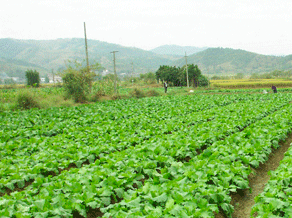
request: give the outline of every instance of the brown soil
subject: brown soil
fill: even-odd
[[[251,209],[255,203],[253,199],[263,191],[265,186],[271,177],[267,174],[269,171],[273,171],[278,168],[280,162],[284,157],[285,153],[288,149],[292,140],[292,134],[290,134],[285,142],[281,143],[281,147],[277,149],[273,149],[269,157],[268,161],[261,165],[256,169],[254,169],[255,174],[250,176],[249,180],[249,184],[252,191],[250,194],[249,189],[243,190],[239,190],[236,194],[231,195],[232,199],[232,204],[234,207],[234,212],[232,216],[234,218],[249,218],[251,215]],[[218,217],[225,217],[221,213]]]

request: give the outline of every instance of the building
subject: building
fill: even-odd
[[[57,75],[56,75],[51,74],[47,75],[49,79],[49,83],[62,83],[63,82],[62,77]]]

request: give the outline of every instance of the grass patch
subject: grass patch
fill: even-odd
[[[49,96],[46,98],[41,100],[40,103],[41,108],[46,108],[57,107],[68,107],[76,105],[73,99],[64,99],[64,97],[59,95],[51,95],[53,96]]]
[[[138,98],[142,98],[146,96],[143,90],[142,90],[138,88],[134,88],[133,90],[129,92],[129,94],[131,97]]]
[[[16,100],[16,106],[15,104],[16,109],[22,109],[26,110],[34,108],[41,108],[39,101],[39,100],[35,94],[27,90],[23,90],[25,91],[19,93]]]
[[[149,89],[151,90],[146,91],[146,96],[150,97],[155,96],[160,96],[160,94],[157,90],[153,89]]]

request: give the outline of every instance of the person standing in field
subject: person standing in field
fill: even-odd
[[[272,88],[271,88],[275,94],[276,92],[277,94],[277,90],[276,86],[272,85]]]
[[[164,82],[165,93],[167,93],[167,89],[168,85],[167,82]]]

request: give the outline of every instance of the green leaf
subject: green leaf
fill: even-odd
[[[179,217],[181,208],[180,206],[176,204],[174,207],[169,213],[177,217]]]
[[[110,205],[111,201],[111,198],[109,197],[101,197],[102,204],[103,203],[105,203],[103,204],[107,206]]]
[[[163,194],[152,199],[155,201],[159,203],[166,202],[168,198],[166,193],[163,193]]]
[[[35,207],[36,206],[41,210],[43,210],[45,203],[45,199],[41,199],[43,200],[39,200],[35,201],[34,205],[35,203]]]
[[[17,183],[17,184],[19,188],[23,188],[25,185],[25,181],[23,180],[19,180]]]
[[[12,183],[8,183],[7,182],[6,187],[13,191],[15,188],[14,184]]]
[[[117,188],[114,190],[119,198],[122,198],[124,193],[124,189],[120,188]]]
[[[233,212],[233,206],[229,204],[225,203],[221,203],[223,204],[220,204],[220,207],[228,214],[232,214]]]
[[[94,201],[92,202],[87,203],[88,206],[94,209],[98,208],[99,206],[98,202]]]
[[[167,210],[171,210],[173,208],[174,204],[174,202],[175,202],[173,198],[169,198],[166,203],[166,208]]]

